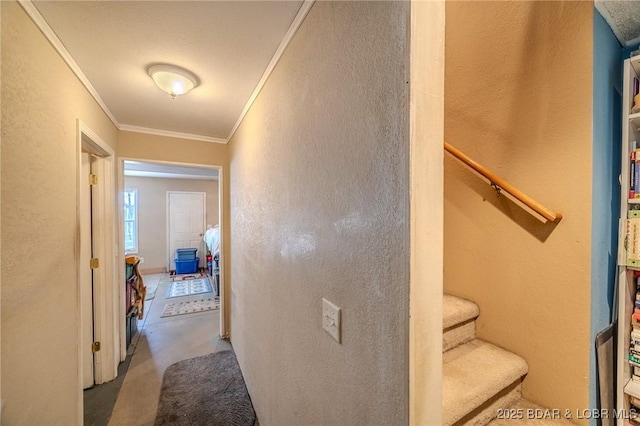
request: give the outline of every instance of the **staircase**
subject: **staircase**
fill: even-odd
[[[526,361],[517,355],[476,338],[475,333],[475,320],[479,314],[479,308],[475,303],[445,294],[443,308],[443,425],[485,425],[491,422],[491,426],[518,423],[528,423],[534,420],[526,417],[530,409],[541,408],[521,398],[521,384],[523,376],[527,374],[528,368]],[[512,408],[511,413],[523,413],[522,419],[500,419],[494,420],[500,409]],[[535,419],[535,425],[571,424],[564,420]]]

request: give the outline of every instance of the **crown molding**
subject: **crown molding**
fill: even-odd
[[[288,46],[316,0],[304,0],[297,14],[284,37],[257,85],[240,115],[234,126],[227,137],[227,142],[230,141],[237,130],[259,94]]]
[[[30,0],[18,0],[18,2],[23,9],[34,23],[36,25],[76,76],[112,122],[116,128],[120,128],[120,125],[114,116],[108,108],[96,90],[60,40]]]
[[[146,134],[176,138],[193,140],[216,143],[226,144],[229,141],[226,139],[213,137],[201,135],[177,132],[165,130],[149,128],[137,126],[123,124],[119,126],[119,130]]]
[[[30,0],[16,0],[34,23],[48,40],[109,118],[118,130],[140,133],[224,144],[228,143],[237,130],[259,94],[291,41],[316,0],[304,0],[297,14],[255,88],[227,138],[218,138],[200,135],[169,131],[122,124],[118,122],[96,90],[60,40]]]

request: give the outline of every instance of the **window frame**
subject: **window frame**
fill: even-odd
[[[138,188],[125,188],[123,194],[123,217],[124,243],[125,253],[138,253],[139,247],[139,224],[138,220],[139,216],[139,205]],[[134,219],[127,219],[126,211],[128,206],[127,199],[127,193],[133,193],[134,202],[133,206],[134,212]],[[127,236],[126,231],[128,222],[133,222],[133,248],[129,249],[127,246]]]

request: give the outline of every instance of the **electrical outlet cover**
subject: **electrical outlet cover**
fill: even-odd
[[[322,322],[324,330],[330,335],[339,343],[341,342],[341,309],[337,306],[331,302],[323,298]]]

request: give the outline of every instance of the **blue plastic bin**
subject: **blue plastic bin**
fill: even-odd
[[[184,248],[180,249],[176,249],[176,260],[181,260],[179,261],[188,260],[192,261],[196,259],[196,256],[197,248]]]
[[[174,260],[176,268],[176,274],[188,274],[198,272],[199,258],[196,258],[192,260],[182,260],[176,259]]]

